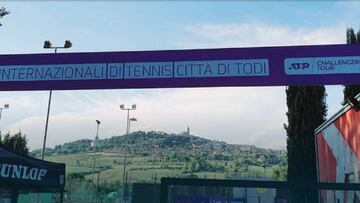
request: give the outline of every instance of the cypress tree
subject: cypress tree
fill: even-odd
[[[355,35],[355,32],[353,28],[348,28],[346,32],[346,40],[347,44],[359,44],[360,42],[360,29]],[[360,85],[345,85],[345,87],[343,91],[344,93],[344,100],[347,100],[345,99],[350,98],[356,96],[359,92],[360,94]]]
[[[288,113],[287,111],[288,125],[285,126],[287,134],[287,144],[288,166],[288,181],[298,181],[317,182],[317,179],[315,144],[315,138],[314,131],[319,125],[325,121],[326,111],[327,110],[325,100],[326,95],[324,86],[290,86],[286,88]],[[295,191],[290,191],[290,202],[292,203],[317,202],[317,191],[301,191],[297,190]]]
[[[357,43],[357,37],[353,28],[348,28],[346,31],[346,40],[347,44],[353,44]]]

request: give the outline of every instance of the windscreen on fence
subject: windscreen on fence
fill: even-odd
[[[279,203],[294,202],[311,203],[315,202],[328,203],[336,203],[340,202],[349,203],[360,202],[360,184],[329,183],[292,182],[270,181],[236,180],[193,179],[163,178],[161,186],[161,203],[275,203]]]

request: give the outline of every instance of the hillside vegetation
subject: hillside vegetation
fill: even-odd
[[[160,177],[222,178],[220,179],[237,177],[250,178],[272,178],[280,172],[273,173],[273,170],[286,165],[286,151],[259,148],[252,145],[244,145],[230,144],[220,141],[206,139],[185,133],[177,134],[170,134],[152,131],[148,132],[139,131],[129,134],[129,149],[128,170],[127,177],[129,182],[159,182]],[[98,178],[102,188],[110,190],[113,188],[118,188],[122,179],[123,169],[124,136],[115,136],[110,138],[98,140],[95,148],[93,140],[85,139],[67,143],[46,149],[46,159],[50,161],[66,163],[66,172],[70,177],[76,174],[83,176],[86,180],[96,182]],[[42,150],[35,150],[31,152],[33,156],[40,156]]]

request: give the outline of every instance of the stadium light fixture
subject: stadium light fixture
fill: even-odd
[[[64,46],[52,46],[52,44],[49,40],[45,40],[47,41],[44,41],[44,45],[43,48],[48,49],[55,49],[55,53],[57,53],[57,49],[64,49],[71,48],[72,46],[72,44],[70,40],[66,40],[64,44]]]

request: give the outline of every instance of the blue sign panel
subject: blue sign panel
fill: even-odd
[[[51,65],[20,65],[0,66],[0,81],[40,81],[47,80],[45,81],[54,80],[91,80],[106,79],[106,64],[53,64]]]
[[[125,77],[123,78],[130,79],[134,79],[139,78],[137,79],[158,78],[172,78],[173,76],[173,62],[147,62],[142,63],[125,63]]]
[[[124,68],[123,63],[110,63],[108,64],[107,65],[107,71],[106,69],[107,75],[107,79],[119,79],[123,78],[123,72]]]
[[[287,75],[301,75],[324,74],[352,74],[350,73],[359,74],[360,72],[360,56],[345,56],[341,57],[327,57],[305,58],[289,58],[285,59],[285,71]]]
[[[206,61],[191,61],[175,62],[174,67],[175,77],[181,78],[202,77],[232,77],[255,76],[269,76],[269,64],[268,59],[254,59],[252,60],[228,60]]]

